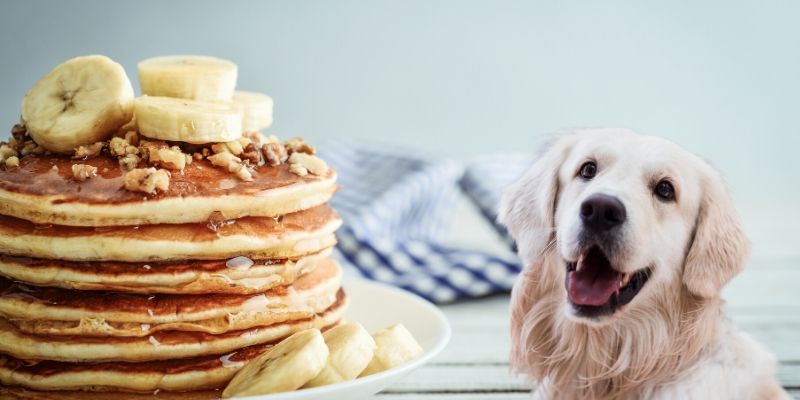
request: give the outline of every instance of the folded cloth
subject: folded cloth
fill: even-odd
[[[396,286],[415,293],[437,303],[441,303],[509,291],[520,268],[518,260],[509,254],[494,254],[479,248],[459,248],[442,240],[448,231],[459,228],[453,217],[456,203],[462,192],[472,195],[484,215],[494,223],[500,190],[514,179],[526,165],[502,165],[480,160],[465,170],[453,161],[430,156],[418,150],[337,141],[325,143],[319,148],[320,156],[337,170],[341,189],[331,202],[343,217],[344,225],[337,233],[339,243],[335,254],[347,270],[356,272],[364,277]]]

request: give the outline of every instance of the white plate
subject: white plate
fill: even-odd
[[[361,322],[369,332],[373,332],[396,323],[403,323],[426,351],[421,357],[407,364],[376,374],[350,381],[332,385],[277,394],[245,397],[249,400],[293,400],[306,399],[351,400],[364,399],[388,387],[427,362],[445,347],[451,336],[450,326],[445,316],[436,306],[411,293],[386,285],[360,279],[346,279],[344,285],[351,302],[344,318],[350,321]]]

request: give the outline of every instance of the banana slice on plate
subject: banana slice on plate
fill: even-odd
[[[242,112],[239,107],[231,103],[220,103],[153,96],[143,96],[135,99],[134,104],[134,114],[140,134],[150,138],[171,141],[178,141],[196,144],[231,141],[241,137]]]
[[[399,366],[419,357],[424,351],[409,331],[401,324],[396,324],[375,333],[373,338],[377,346],[374,353],[372,360],[360,376],[365,376],[384,371]]]
[[[257,131],[269,128],[272,124],[273,120],[273,99],[265,94],[243,91],[235,91],[233,97],[233,102],[241,107],[243,111],[243,117],[242,128],[244,132]]]
[[[284,392],[298,389],[317,375],[325,365],[329,352],[322,335],[318,329],[308,329],[294,334],[281,342],[257,358],[251,361],[236,374],[223,391],[222,396],[226,398],[237,396],[248,396]]]
[[[178,55],[157,57],[144,60],[138,64],[138,70],[141,89],[143,95],[171,97],[207,101],[216,101],[227,102],[231,101],[236,85],[238,70],[237,66],[233,62],[215,57],[201,56]]]
[[[69,153],[79,146],[93,143],[105,139],[131,119],[134,96],[132,86],[122,66],[104,55],[91,55],[71,59],[57,66],[34,85],[23,99],[21,106],[22,118],[30,135],[36,143],[51,151],[61,153]]]
[[[307,383],[304,387],[313,387],[326,385],[354,379],[367,367],[373,357],[375,346],[375,341],[361,324],[353,322],[339,325],[322,334],[329,349],[329,355],[326,365],[316,377]]]

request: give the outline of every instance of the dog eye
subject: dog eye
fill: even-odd
[[[673,185],[667,180],[662,180],[655,186],[654,193],[662,200],[667,201],[671,201],[675,199],[675,193]]]
[[[595,162],[590,161],[583,164],[580,169],[579,172],[580,177],[586,180],[590,180],[596,175],[597,169]]]

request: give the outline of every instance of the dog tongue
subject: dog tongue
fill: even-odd
[[[577,305],[600,306],[606,304],[614,293],[618,290],[623,275],[612,268],[608,260],[598,248],[592,248],[587,254],[578,261],[577,270],[569,272],[569,277],[568,294],[572,302]]]

